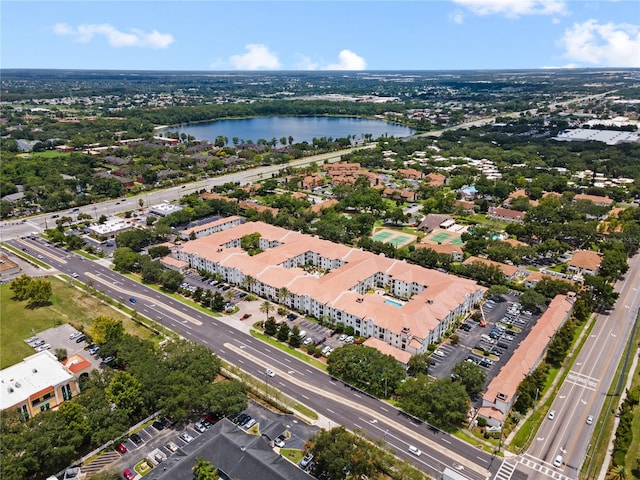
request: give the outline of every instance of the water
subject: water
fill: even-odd
[[[390,299],[386,299],[384,303],[387,304],[391,305],[395,307],[401,307],[404,305],[396,301]]]
[[[365,134],[371,134],[373,139],[383,136],[405,137],[415,133],[412,129],[380,120],[334,117],[259,117],[260,118],[223,120],[176,126],[163,129],[157,131],[163,135],[168,131],[183,133],[194,136],[198,140],[215,141],[218,136],[228,137],[228,145],[232,145],[234,136],[240,140],[256,142],[261,139],[269,141],[273,138],[277,139],[277,145],[280,145],[280,138],[292,136],[294,144],[306,141],[312,144],[313,138],[344,138],[350,135],[357,140],[362,139]]]

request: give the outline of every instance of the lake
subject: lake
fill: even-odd
[[[313,138],[329,137],[334,138],[344,138],[350,135],[356,139],[362,139],[364,134],[371,134],[373,139],[383,136],[405,137],[415,133],[410,128],[378,120],[337,117],[297,117],[284,116],[280,117],[263,117],[244,119],[221,120],[176,126],[158,130],[157,133],[165,135],[166,131],[183,133],[194,136],[198,140],[207,140],[213,142],[219,136],[227,137],[230,145],[234,136],[246,141],[250,140],[256,143],[260,138],[269,141],[274,137],[279,141],[282,137],[293,137],[293,143],[299,143],[305,141],[312,143]]]

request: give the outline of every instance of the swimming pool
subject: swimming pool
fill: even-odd
[[[385,299],[385,303],[396,307],[402,307],[403,305],[403,304],[394,300],[390,299]]]

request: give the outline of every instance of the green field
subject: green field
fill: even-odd
[[[27,302],[18,302],[12,299],[10,284],[4,284],[0,285],[0,357],[0,368],[4,368],[20,361],[35,352],[23,341],[32,335],[31,331],[39,332],[68,322],[78,329],[86,329],[91,325],[95,317],[102,315],[124,320],[125,330],[130,333],[143,338],[149,338],[153,335],[146,329],[137,325],[122,314],[99,300],[56,278],[50,277],[53,293],[51,300],[51,305],[33,309],[26,309]]]

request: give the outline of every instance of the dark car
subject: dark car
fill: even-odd
[[[130,436],[130,439],[137,445],[139,445],[141,442],[142,444],[142,439],[138,434],[134,434]]]
[[[152,423],[152,426],[159,431],[163,430],[165,427],[163,423],[161,421],[157,420]]]
[[[84,335],[82,335],[76,338],[76,343],[80,343],[86,340],[86,336]]]
[[[243,414],[245,418],[241,418],[243,419],[239,421],[238,425],[243,426],[247,424],[252,418],[251,416],[247,414]]]

